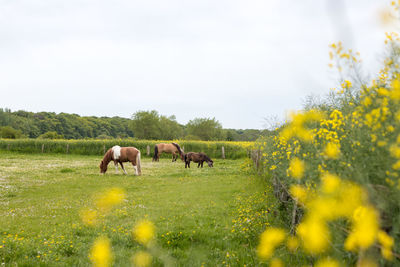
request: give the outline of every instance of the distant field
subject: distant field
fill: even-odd
[[[101,157],[97,156],[64,155],[46,154],[25,154],[6,152],[0,152],[0,261],[3,265],[22,266],[86,266],[91,264],[88,255],[95,238],[105,234],[111,241],[115,266],[131,266],[131,257],[136,251],[146,249],[132,239],[131,231],[136,222],[145,218],[153,222],[156,228],[156,251],[150,251],[154,258],[153,264],[162,265],[168,257],[174,265],[185,266],[248,265],[258,265],[255,249],[259,235],[268,223],[267,209],[274,204],[267,186],[247,172],[244,160],[215,160],[215,168],[197,169],[193,163],[191,169],[185,169],[182,162],[171,163],[168,158],[154,164],[150,159],[143,159],[143,176],[133,176],[134,171],[131,165],[125,164],[129,175],[115,174],[115,170],[111,163],[106,175],[100,176],[98,167]],[[93,207],[93,198],[114,187],[118,187],[125,191],[125,200],[94,226],[84,225],[79,215],[82,209]]]

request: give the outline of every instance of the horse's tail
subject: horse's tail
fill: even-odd
[[[137,167],[138,175],[141,175],[141,154],[139,149],[138,152],[136,156],[136,163]]]
[[[157,161],[158,157],[158,147],[156,144],[155,147],[154,152],[153,161]]]

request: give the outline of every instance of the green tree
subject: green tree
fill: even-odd
[[[197,136],[203,140],[223,140],[225,139],[225,135],[221,124],[215,118],[209,119],[211,118],[196,118],[194,119],[189,121],[186,126],[187,133],[188,135]]]
[[[48,131],[50,132],[47,132],[37,137],[40,139],[63,139],[64,137],[63,135],[59,135],[57,132],[53,131]]]
[[[159,124],[161,133],[161,139],[165,140],[169,140],[178,139],[183,137],[183,127],[176,121],[176,117],[174,116],[167,117],[165,116],[160,116],[159,120]]]
[[[133,114],[132,119],[131,127],[135,137],[141,139],[161,139],[160,124],[160,120],[158,112],[154,110],[151,111],[139,111]]]
[[[4,127],[0,127],[0,138],[6,138],[13,139],[22,138],[23,136],[22,132],[19,130],[17,130],[9,126],[2,126]]]

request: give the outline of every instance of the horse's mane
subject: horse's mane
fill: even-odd
[[[180,147],[177,143],[172,142],[172,143],[178,150],[180,155],[181,154],[183,153]]]
[[[112,148],[110,148],[105,154],[103,160],[103,161],[107,163],[111,161],[112,159]]]
[[[203,152],[204,158],[205,156],[206,161],[209,161],[214,162],[209,158],[211,157],[209,157],[204,153]]]

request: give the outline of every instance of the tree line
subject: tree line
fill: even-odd
[[[133,114],[131,118],[109,117],[81,116],[77,114],[46,112],[29,112],[21,110],[17,111],[12,111],[6,108],[0,108],[0,138],[33,138],[56,139],[100,139],[123,138],[132,138],[154,140],[171,140],[176,139],[199,140],[251,141],[256,139],[261,135],[267,134],[267,130],[260,130],[248,129],[244,130],[228,129],[223,129],[221,123],[214,118],[196,118],[183,125],[178,123],[175,116],[168,116],[160,115],[156,110],[148,111],[139,111]]]

